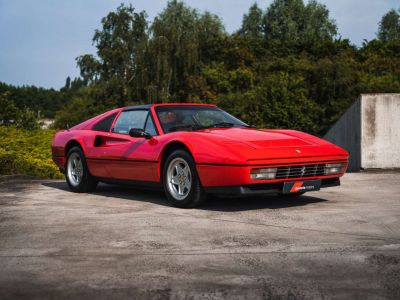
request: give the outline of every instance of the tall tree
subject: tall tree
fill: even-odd
[[[219,60],[224,47],[224,41],[227,37],[224,27],[220,18],[212,13],[206,11],[206,12],[199,16],[197,27],[199,43],[199,57],[202,64],[206,64],[214,61]]]
[[[400,15],[396,10],[392,9],[387,13],[383,16],[379,24],[378,38],[381,40],[385,41],[390,40],[400,39]]]
[[[275,0],[267,10],[264,19],[264,29],[267,40],[276,40],[281,41],[287,44],[310,44],[320,42],[324,40],[332,40],[337,33],[337,28],[334,21],[329,18],[329,11],[325,5],[320,4],[314,0],[309,1],[306,6],[302,0]]]
[[[81,70],[81,74],[85,81],[94,82],[100,80],[106,89],[106,95],[110,98],[116,98],[118,106],[123,106],[130,99],[139,99],[140,97],[136,83],[141,71],[137,67],[137,62],[144,53],[147,42],[147,27],[146,14],[143,12],[136,13],[132,5],[126,6],[122,4],[118,7],[116,12],[110,12],[107,16],[102,19],[102,30],[96,30],[93,38],[93,42],[97,49],[97,57],[90,55],[84,55],[77,58],[77,63]]]
[[[175,0],[168,2],[166,8],[155,18],[151,28],[152,32],[152,48],[155,59],[156,87],[160,92],[158,101],[168,101],[171,97],[180,101],[184,101],[186,97],[185,91],[185,84],[187,76],[194,73],[198,70],[199,58],[198,22],[199,18],[197,11],[190,8],[180,1]]]
[[[239,28],[239,33],[244,36],[247,36],[253,38],[259,38],[263,36],[263,13],[262,11],[257,4],[258,3],[254,3],[249,9],[248,13],[243,16],[242,24],[240,30]]]

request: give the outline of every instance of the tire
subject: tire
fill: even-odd
[[[69,150],[67,154],[67,158],[65,170],[65,177],[68,185],[70,189],[74,192],[79,193],[90,192],[96,189],[98,183],[93,176],[90,175],[84,155],[82,149],[79,147],[74,147]]]
[[[193,159],[189,153],[183,150],[176,150],[169,155],[163,167],[163,184],[165,193],[168,200],[173,206],[181,208],[192,208],[203,204],[206,199],[206,194],[201,185]]]

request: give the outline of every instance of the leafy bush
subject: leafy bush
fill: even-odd
[[[53,162],[51,156],[51,141],[55,131],[49,130],[29,130],[18,129],[14,127],[10,127],[0,126],[0,174],[4,175],[19,174],[24,174],[44,178],[63,178],[57,167]]]

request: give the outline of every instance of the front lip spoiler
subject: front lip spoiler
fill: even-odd
[[[269,183],[235,186],[211,187],[205,188],[206,193],[216,195],[235,197],[259,196],[266,195],[275,195],[283,191],[283,182],[277,182],[275,183]],[[340,181],[339,177],[321,179],[321,188],[331,187],[340,185]],[[292,180],[295,181],[302,181],[300,180]]]

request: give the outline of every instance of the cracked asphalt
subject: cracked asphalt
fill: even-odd
[[[8,180],[0,183],[0,299],[268,299],[400,299],[400,172],[374,173],[347,173],[342,179],[342,186],[326,189],[296,198],[270,197],[242,199],[220,199],[211,197],[204,207],[186,210],[169,207],[162,193],[102,184],[94,194],[75,194],[69,191],[65,182],[45,180]]]

